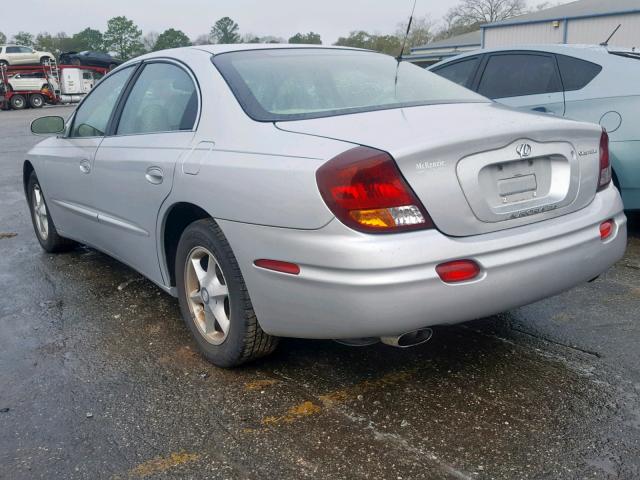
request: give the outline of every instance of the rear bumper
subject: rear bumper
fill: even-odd
[[[573,214],[505,231],[463,238],[450,238],[436,231],[380,236],[359,234],[334,221],[320,230],[305,231],[250,225],[218,220],[236,255],[263,330],[273,335],[306,338],[345,338],[390,336],[437,324],[454,324],[498,313],[557,294],[600,275],[623,256],[626,248],[626,219],[618,192],[612,187],[597,195],[591,205]],[[438,264],[455,259],[473,259],[483,268],[482,276],[471,282],[453,285],[443,283],[434,269]],[[258,258],[276,259],[298,263],[301,267],[301,275],[295,276],[259,269],[252,264]],[[605,243],[600,239],[599,224],[606,219],[615,219],[615,233]]]

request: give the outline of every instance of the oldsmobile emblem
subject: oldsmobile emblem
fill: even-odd
[[[532,148],[530,144],[528,144],[524,143],[524,144],[519,145],[516,150],[517,154],[522,158],[526,158],[530,156],[532,152]]]

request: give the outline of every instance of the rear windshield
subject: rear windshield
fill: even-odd
[[[344,114],[413,106],[448,103],[487,102],[487,99],[439,76],[407,62],[398,63],[393,57],[367,51],[327,49],[274,49],[232,52],[214,56],[213,62],[226,80],[240,104],[250,117],[259,121],[282,121],[326,117]]]

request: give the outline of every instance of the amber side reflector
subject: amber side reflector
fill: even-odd
[[[614,230],[614,223],[611,219],[602,223],[599,228],[600,232],[601,240],[605,240],[609,238],[612,234]]]
[[[261,268],[265,269],[279,272],[293,275],[297,275],[300,273],[300,269],[299,265],[293,263],[275,260],[265,259],[254,260],[254,265]]]
[[[456,283],[469,281],[478,277],[481,271],[480,266],[475,262],[471,260],[459,260],[441,264],[436,267],[436,271],[444,283]]]

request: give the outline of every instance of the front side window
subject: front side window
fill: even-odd
[[[562,86],[557,71],[555,60],[552,56],[529,54],[500,54],[491,56],[486,66],[479,86],[478,93],[492,99],[562,92]]]
[[[472,76],[475,72],[479,61],[479,57],[475,57],[473,58],[467,59],[450,64],[448,64],[440,68],[434,70],[434,72],[441,76],[462,86],[469,87],[472,80]]]
[[[190,130],[194,127],[198,108],[198,100],[196,87],[192,79],[182,68],[170,63],[152,63],[145,66],[132,89],[126,101],[117,130],[118,135],[136,134]]]
[[[365,51],[332,49],[273,49],[233,52],[217,55],[212,60],[229,85],[239,103],[250,117],[259,121],[282,121],[326,117],[344,114],[385,109],[444,103],[483,102],[487,100],[441,77],[408,62],[398,63],[393,57]]]
[[[20,53],[34,53],[34,50],[30,48],[26,47],[19,47],[20,51]]]
[[[103,136],[106,131],[108,123],[117,101],[122,91],[135,68],[132,66],[116,72],[108,76],[93,89],[89,95],[78,108],[75,116],[70,134],[71,137],[88,137]]]

